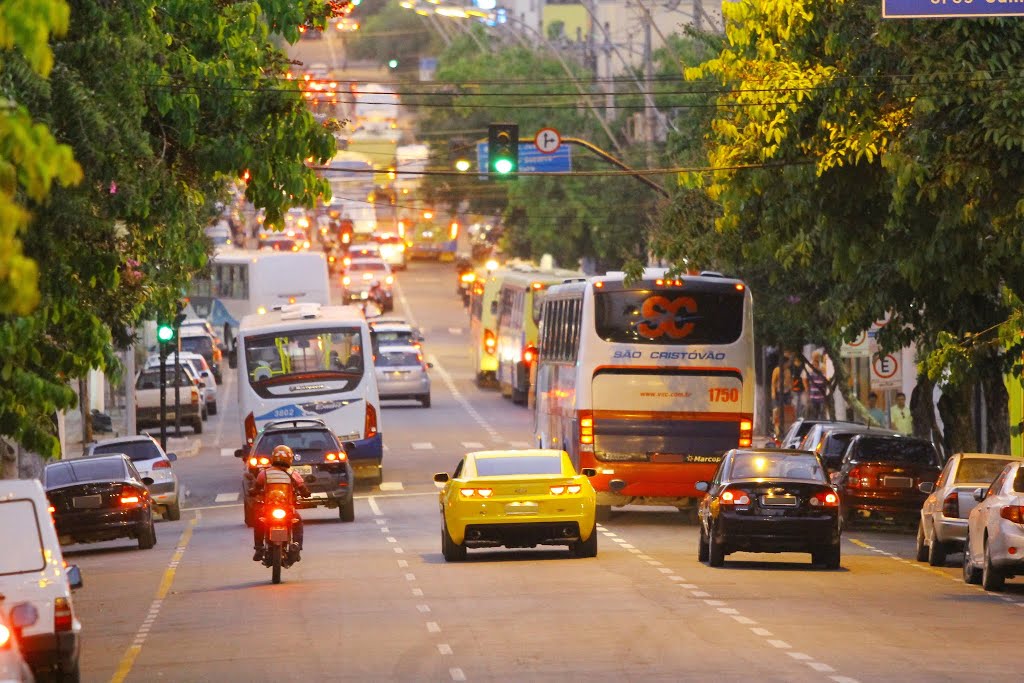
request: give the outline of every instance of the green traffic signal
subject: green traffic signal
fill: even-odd
[[[519,153],[519,143],[518,124],[490,124],[488,128],[488,171],[499,179],[513,179],[518,169]]]
[[[514,165],[511,159],[503,158],[495,159],[494,167],[496,172],[503,175],[507,175],[514,169]]]
[[[164,322],[159,322],[157,328],[157,338],[160,343],[168,343],[173,341],[175,337],[175,332],[174,328],[171,324]]]
[[[394,59],[390,59],[388,63],[389,68],[393,69],[397,68],[398,64],[399,64],[398,60]]]

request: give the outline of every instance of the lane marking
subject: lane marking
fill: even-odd
[[[484,448],[484,444],[480,442],[461,442],[462,447],[468,450],[480,450]]]
[[[410,444],[412,450],[434,450],[434,445],[430,442],[414,442]]]
[[[465,681],[466,677],[463,671],[459,668],[452,668],[448,670],[453,681]]]
[[[382,513],[374,497],[375,496],[369,496],[367,500],[372,511],[374,515],[379,517]]]
[[[237,491],[233,493],[221,493],[216,495],[215,499],[215,503],[234,502],[238,501],[240,495]]]
[[[452,655],[453,653],[452,648],[447,643],[437,644],[437,649],[441,655]]]
[[[380,491],[400,491],[404,490],[404,484],[401,482],[382,482],[379,486]]]
[[[235,449],[231,448],[221,448],[220,453],[221,457],[234,457]]]
[[[449,327],[448,330],[449,334],[454,335],[460,335],[464,334],[464,328],[458,327]]]
[[[461,392],[455,384],[451,376],[440,362],[436,355],[430,354],[429,359],[434,365],[434,369],[448,388],[453,397],[479,426],[486,431],[493,440],[500,441],[504,441],[504,438],[495,429],[475,408],[466,398]]]
[[[147,617],[134,636],[132,643],[122,656],[109,683],[122,683],[130,672],[147,638],[152,625],[156,619],[173,582],[177,568],[191,539],[193,532],[201,517],[201,513],[197,513],[185,527],[180,536],[171,559],[165,570],[158,588],[149,608]]]
[[[440,633],[441,629],[437,622],[430,621],[426,623],[427,631],[431,633]]]
[[[510,448],[519,449],[527,449],[531,447],[531,443],[526,441],[509,441],[508,444]]]

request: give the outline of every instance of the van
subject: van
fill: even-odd
[[[51,678],[66,681],[78,681],[81,624],[74,613],[71,590],[82,585],[81,575],[76,565],[66,567],[49,509],[49,503],[39,480],[0,480],[0,567],[0,595],[4,596],[3,609],[8,612],[17,606],[26,603],[35,608],[35,623],[21,625],[19,643],[23,657],[36,677]]]

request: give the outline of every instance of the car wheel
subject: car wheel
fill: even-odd
[[[708,539],[708,564],[712,567],[720,567],[724,565],[725,550],[722,544],[716,540],[713,527],[710,531]]]
[[[605,505],[597,505],[595,509],[595,521],[602,523],[608,522],[611,518],[611,506]]]
[[[193,423],[193,428],[194,434],[202,434],[203,430],[202,419],[198,417]]]
[[[987,538],[984,545],[984,553],[981,582],[983,588],[987,591],[999,592],[1003,590],[1005,582],[1005,577],[999,569],[993,566],[990,553]]]
[[[587,541],[580,540],[573,543],[571,550],[576,557],[585,558],[592,558],[597,556],[598,544],[598,536],[596,522]]]
[[[927,561],[929,556],[929,548],[925,542],[924,527],[923,522],[919,522],[917,533],[915,557],[916,561],[921,562]]]
[[[839,569],[841,561],[841,546],[838,542],[835,545],[812,552],[812,564],[820,565],[827,569]]]
[[[708,544],[708,540],[701,523],[699,538],[697,558],[699,562],[707,562],[709,554]]]
[[[342,522],[353,522],[355,518],[354,505],[354,500],[350,499],[346,502],[341,504],[339,508],[339,517]]]
[[[936,567],[944,566],[948,553],[946,544],[939,540],[936,531],[933,526],[933,534],[931,542],[928,548],[928,561],[929,565]]]
[[[166,506],[164,514],[165,519],[172,521],[176,521],[180,520],[181,515],[180,502],[176,500],[174,503]]]
[[[217,401],[212,402],[214,403],[209,404],[208,409],[208,413],[211,415],[217,415],[218,411]]]
[[[980,583],[982,578],[982,571],[975,566],[974,559],[971,554],[969,531],[964,543],[963,560],[963,579],[965,583],[975,585]]]
[[[430,394],[426,394],[419,399],[422,405],[422,407],[427,408],[431,407],[431,398]]]
[[[446,523],[442,517],[442,555],[447,562],[454,562],[461,561],[466,559],[466,548],[464,544],[456,544],[451,538],[446,525]]]
[[[151,519],[150,523],[146,529],[139,534],[138,539],[138,546],[140,550],[145,550],[152,549],[156,543],[156,538],[155,527]]]

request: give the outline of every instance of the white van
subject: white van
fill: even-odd
[[[1,607],[8,615],[17,606],[27,603],[35,608],[35,622],[22,626],[20,640],[22,654],[36,676],[52,674],[61,681],[78,681],[81,624],[74,614],[70,589],[80,587],[82,583],[78,568],[73,565],[66,568],[49,509],[49,503],[39,480],[0,480],[0,567],[0,595],[5,596]]]

